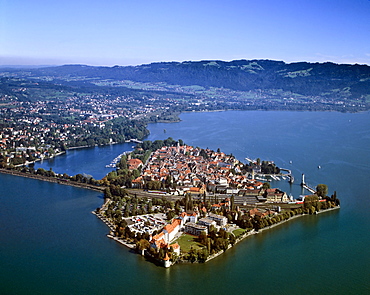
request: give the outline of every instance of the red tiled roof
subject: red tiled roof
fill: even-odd
[[[173,244],[170,245],[170,247],[174,248],[172,249],[176,249],[180,248],[179,244],[175,243]]]
[[[171,233],[175,228],[181,224],[181,221],[178,219],[174,219],[172,223],[171,224],[167,224],[164,228],[164,230],[165,230],[169,233]]]

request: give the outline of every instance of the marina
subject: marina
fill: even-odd
[[[111,161],[111,163],[106,165],[105,167],[108,168],[116,168],[116,167],[120,160],[122,156],[126,155],[132,152],[133,151],[126,151],[121,154],[120,154]]]

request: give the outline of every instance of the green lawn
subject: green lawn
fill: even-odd
[[[181,252],[189,252],[191,248],[191,247],[196,250],[204,248],[204,246],[195,240],[198,239],[194,236],[186,234],[182,234],[175,242],[176,242],[180,245],[181,249]]]
[[[243,234],[244,234],[245,230],[240,228],[235,230],[234,229],[233,233],[235,236],[237,238]]]

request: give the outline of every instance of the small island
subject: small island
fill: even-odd
[[[116,157],[110,167],[116,168],[98,181],[88,174],[67,175],[55,173],[51,168],[47,171],[41,168],[35,170],[32,161],[15,165],[5,157],[0,158],[0,173],[26,177],[104,192],[104,204],[92,212],[110,227],[109,237],[143,255],[156,264],[166,267],[179,263],[206,262],[224,252],[238,242],[251,235],[256,234],[297,217],[341,208],[335,191],[329,198],[327,184],[318,184],[314,189],[305,183],[303,174],[301,186],[311,194],[302,195],[295,199],[278,188],[270,188],[271,180],[288,180],[291,184],[295,180],[290,170],[278,167],[271,161],[254,160],[246,158],[247,163],[243,163],[230,154],[187,145],[180,139],[176,141],[170,137],[164,140],[149,141],[131,140],[135,145],[133,152],[126,152]]]
[[[297,217],[340,208],[340,203],[335,191],[331,197],[327,196],[329,188],[324,184],[318,184],[316,189],[309,188],[302,180],[302,184],[313,193],[295,199],[279,189],[270,187],[269,179],[290,178],[285,169],[280,169],[272,162],[251,159],[246,165],[231,155],[227,155],[219,150],[215,151],[186,145],[181,140],[176,141],[169,137],[166,141],[159,140],[154,142],[146,141],[138,143],[134,151],[121,157],[116,170],[111,172],[99,182],[105,185],[104,196],[104,205],[92,212],[110,227],[109,237],[135,250],[157,264],[166,267],[179,263],[206,262],[217,256],[247,237]]]
[[[180,139],[176,141],[170,137],[164,140],[147,141],[134,140],[135,146],[133,151],[123,153],[114,160],[113,170],[101,179],[97,180],[86,174],[70,176],[65,173],[61,174],[39,168],[35,170],[32,163],[26,163],[15,166],[3,161],[0,172],[104,192],[104,204],[92,212],[109,226],[110,231],[107,236],[145,256],[149,260],[166,268],[176,263],[202,263],[218,256],[237,243],[247,237],[256,234],[292,219],[309,214],[315,214],[340,208],[340,203],[335,191],[329,198],[327,184],[318,184],[314,189],[305,183],[303,174],[301,186],[311,194],[302,195],[295,199],[278,188],[270,188],[271,180],[286,180],[292,183],[294,178],[290,170],[278,167],[271,161],[254,160],[246,158],[247,163],[243,163],[230,154],[187,145]]]

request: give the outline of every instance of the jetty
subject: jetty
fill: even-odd
[[[142,143],[144,142],[137,139],[131,139],[130,141],[134,143]]]
[[[294,181],[294,177],[291,170],[286,168],[280,168],[280,171],[288,172],[284,174],[281,173],[280,175],[281,175],[283,179],[288,178],[289,183],[291,183],[291,185]]]
[[[247,162],[255,163],[256,161],[251,159],[251,158],[246,157],[245,160],[249,161]]]
[[[305,176],[306,175],[302,174],[302,178],[301,183],[302,188],[306,189],[308,191],[313,194],[317,193],[316,192],[316,190],[312,188],[305,183]]]

